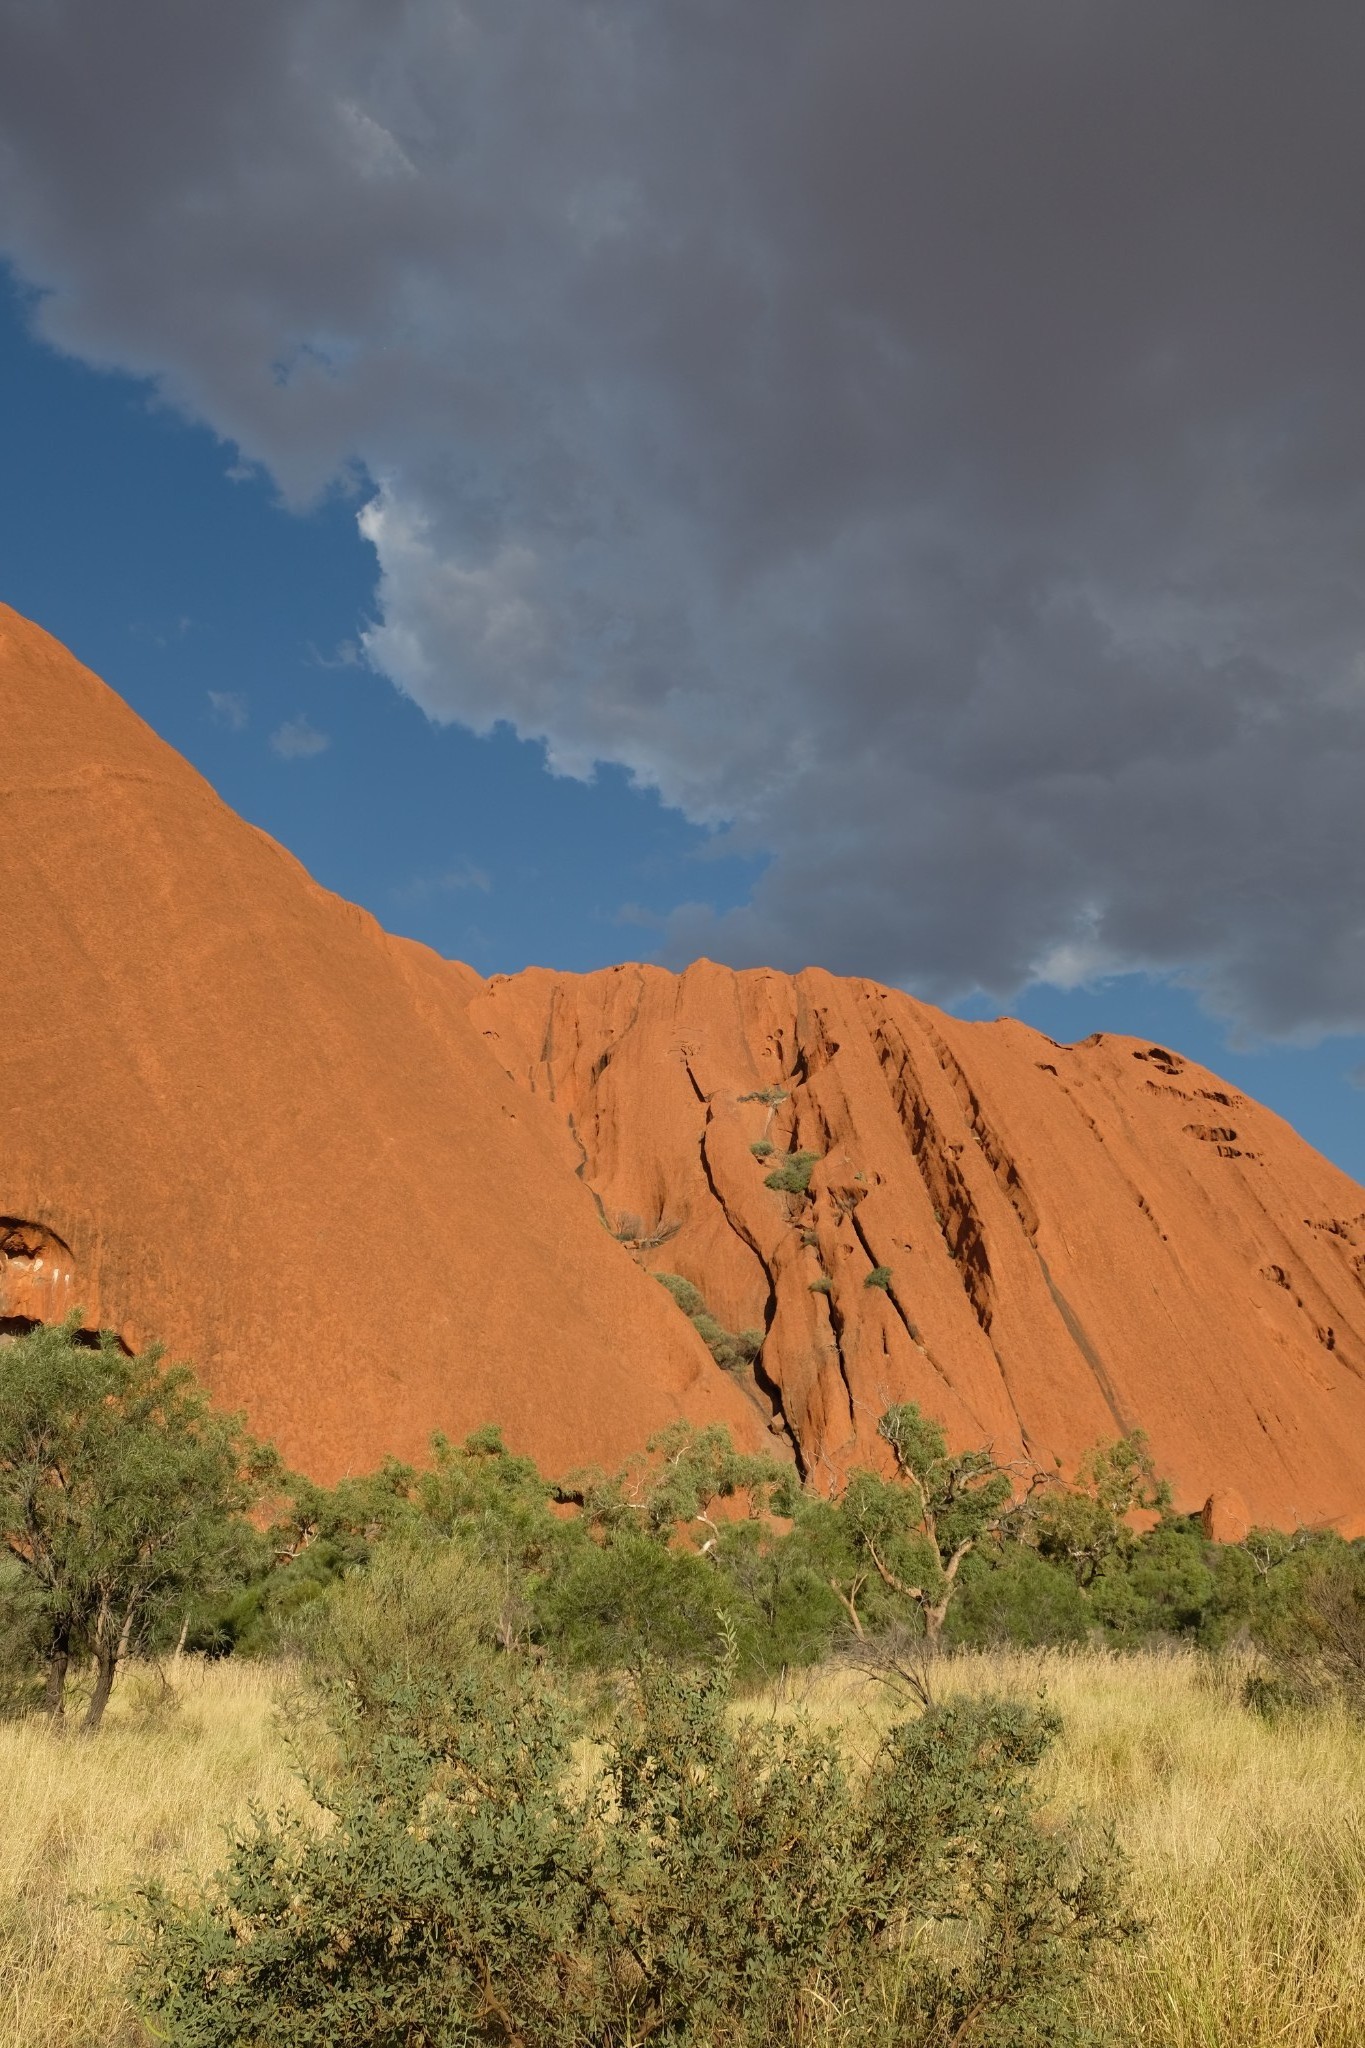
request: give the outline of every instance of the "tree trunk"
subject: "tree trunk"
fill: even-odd
[[[134,1608],[131,1603],[124,1617],[122,1628],[116,1643],[110,1642],[107,1621],[100,1632],[96,1658],[97,1670],[95,1686],[81,1728],[82,1736],[92,1736],[98,1730],[113,1687],[118,1664],[127,1650],[131,1636]]]
[[[850,1593],[846,1594],[835,1579],[831,1577],[828,1584],[848,1613],[856,1638],[861,1641],[865,1639],[865,1632],[856,1605],[856,1596],[860,1581],[854,1580]]]
[[[102,1644],[97,1654],[96,1665],[96,1681],[81,1728],[82,1736],[92,1736],[98,1729],[114,1683],[117,1661],[117,1652],[112,1646]]]
[[[44,1713],[51,1727],[56,1731],[64,1722],[65,1690],[70,1661],[70,1631],[64,1627],[55,1636],[48,1653],[44,1690]]]

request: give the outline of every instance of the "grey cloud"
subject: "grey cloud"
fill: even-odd
[[[294,719],[285,721],[271,734],[270,744],[275,753],[285,760],[312,758],[326,750],[330,744],[330,737],[314,726],[304,713]]]
[[[232,10],[184,0],[0,0],[0,241],[44,297],[39,325],[58,346],[147,374],[301,500],[336,478],[374,480],[361,517],[382,569],[369,658],[437,718],[536,735],[561,773],[612,759],[767,864],[749,905],[725,918],[688,906],[671,921],[671,949],[861,971],[941,995],[1140,966],[1179,973],[1253,1029],[1291,1034],[1365,1024],[1365,383],[1365,274],[1358,256],[1365,20],[1346,3],[1288,9],[1242,0],[974,0],[635,4],[635,0],[239,2]]]

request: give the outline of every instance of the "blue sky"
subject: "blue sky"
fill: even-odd
[[[1361,23],[1351,9],[1191,9],[1173,0],[1075,0],[908,7],[895,0],[748,0],[744,9],[643,0],[345,0],[0,1],[0,548],[0,589],[98,669],[247,816],[279,837],[327,884],[482,971],[652,956],[859,973],[986,1016],[1009,1008],[1061,1039],[1124,1029],[1175,1045],[1284,1111],[1322,1149],[1365,1178],[1365,855],[1365,268],[1359,261]]]
[[[365,905],[384,923],[492,974],[539,963],[577,970],[656,954],[667,914],[698,897],[721,911],[743,903],[761,864],[720,854],[712,837],[608,766],[587,782],[546,772],[542,748],[503,729],[486,739],[432,721],[359,656],[358,634],[373,614],[378,564],[356,527],[357,499],[334,492],[307,511],[285,510],[273,485],[203,428],[187,424],[139,382],[64,359],[32,337],[25,297],[11,279],[0,301],[0,556],[4,598],[57,634],[204,774],[236,810],[283,841],[325,885]],[[1010,1010],[1064,1042],[1099,1029],[1151,1037],[1193,1056],[1275,1107],[1345,1169],[1365,1179],[1365,1094],[1349,1077],[1365,1058],[1365,1038],[1333,1038],[1314,1048],[1236,1048],[1189,992],[1150,976],[1129,973],[1069,991],[1040,985],[1022,991]],[[271,738],[300,723],[327,745],[282,754]],[[998,1015],[999,1003],[979,996],[953,1005],[968,1016]]]
[[[742,900],[758,863],[717,856],[713,838],[607,765],[589,782],[546,773],[542,748],[503,729],[483,740],[454,725],[438,726],[359,658],[358,631],[373,614],[377,562],[356,528],[356,501],[334,492],[304,513],[285,511],[269,478],[244,469],[208,430],[188,425],[133,379],[89,370],[31,339],[23,294],[8,279],[0,308],[0,596],[59,636],[204,774],[236,811],[286,844],[321,882],[369,908],[383,923],[491,974],[540,962],[574,970],[647,954],[658,944],[657,925],[676,903],[701,896],[723,908]],[[271,737],[303,722],[303,748],[281,754]]]

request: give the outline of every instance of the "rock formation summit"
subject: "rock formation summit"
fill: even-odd
[[[742,1442],[786,1447],[818,1485],[876,1453],[875,1420],[890,1400],[917,1399],[961,1442],[1065,1469],[1094,1443],[1140,1426],[1185,1508],[1209,1501],[1223,1529],[1252,1520],[1365,1526],[1365,1193],[1275,1116],[1169,1048],[1107,1035],[1066,1048],[1015,1022],[965,1023],[871,982],[695,965],[680,976],[635,965],[578,977],[537,970],[484,982],[320,889],[278,845],[237,818],[186,763],[49,636],[0,607],[0,823],[8,857],[0,929],[0,1333],[81,1309],[134,1346],[158,1335],[298,1464],[325,1479],[492,1420],[548,1470],[620,1458],[671,1417],[724,1421]],[[723,1330],[762,1337],[758,1358],[723,1369],[653,1271],[689,1281]]]

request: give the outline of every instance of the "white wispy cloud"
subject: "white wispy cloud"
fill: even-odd
[[[415,876],[393,888],[391,894],[395,901],[410,902],[425,900],[438,895],[471,892],[487,894],[492,890],[492,878],[485,869],[470,862],[466,862],[437,874]]]
[[[304,713],[283,723],[270,735],[270,746],[282,758],[292,760],[314,757],[327,749],[331,744],[329,735],[316,728]]]
[[[241,692],[208,690],[207,694],[212,716],[215,722],[237,732],[244,731],[249,721],[248,700]]]

